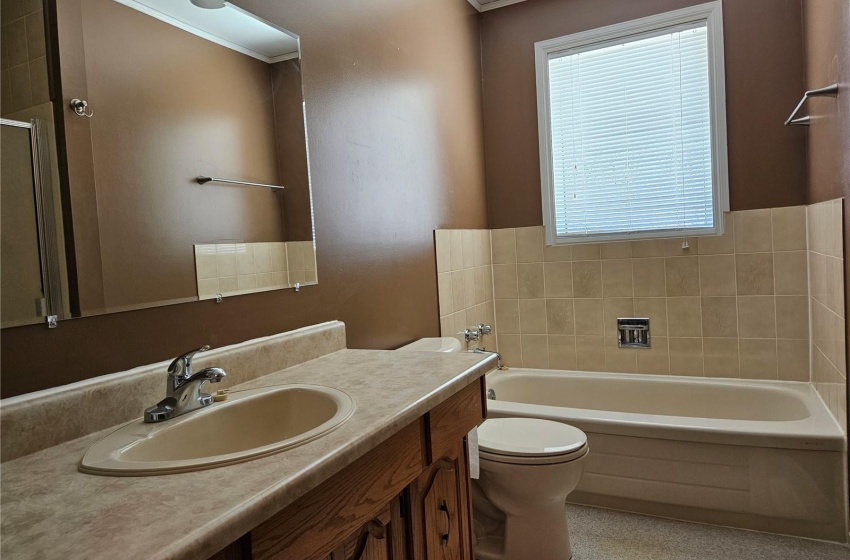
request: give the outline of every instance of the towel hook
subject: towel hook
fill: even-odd
[[[87,101],[75,98],[70,101],[70,106],[77,115],[82,116],[89,118],[93,118],[93,111],[87,111],[88,104]]]
[[[800,117],[795,117],[809,97],[837,97],[839,89],[838,84],[832,84],[832,85],[817,89],[806,91],[803,97],[787,120],[783,123],[787,126],[792,125],[809,126],[811,118],[810,116]]]

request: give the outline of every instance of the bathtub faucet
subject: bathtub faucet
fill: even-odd
[[[477,347],[473,349],[473,353],[488,354],[495,354],[497,358],[498,362],[497,361],[498,366],[497,366],[499,370],[504,370],[508,369],[504,366],[501,354],[499,352],[487,350],[484,348],[477,348]]]

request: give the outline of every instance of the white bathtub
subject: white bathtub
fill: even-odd
[[[607,374],[548,370],[513,369],[490,373],[486,379],[496,398],[488,401],[490,417],[520,416],[550,419],[574,425],[587,433],[590,445],[585,475],[569,501],[662,516],[843,542],[847,542],[846,438],[810,384],[803,383],[686,378],[669,376]]]

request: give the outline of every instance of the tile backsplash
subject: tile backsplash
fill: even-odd
[[[437,230],[436,237],[441,333],[453,335],[480,321],[475,318],[489,311],[491,293],[498,347],[507,365],[540,368],[801,381],[813,379],[835,413],[842,408],[844,389],[843,249],[841,244],[841,199],[819,205],[731,212],[725,215],[725,232],[721,236],[546,246],[542,227],[491,230],[488,241],[485,230]],[[629,349],[617,347],[616,319],[622,317],[649,317],[652,337],[651,349]],[[490,266],[482,254],[475,261],[476,250],[490,242]],[[493,287],[479,286],[491,268]],[[467,301],[466,292],[481,293]]]
[[[846,385],[844,274],[843,229],[843,207],[841,199],[808,206],[808,241],[809,276],[811,284],[810,297],[812,336],[811,376],[815,388],[846,432],[846,412],[847,406]]]
[[[440,324],[441,336],[456,337],[466,346],[463,334],[466,328],[484,323],[493,327],[493,334],[485,337],[479,344],[480,347],[494,348],[496,343],[496,329],[493,302],[493,283],[492,276],[490,230],[435,230],[435,236]]]
[[[196,275],[199,299],[213,299],[218,294],[225,296],[292,287],[297,283],[302,284],[316,283],[316,262],[312,241],[297,242],[201,244],[194,246]]]

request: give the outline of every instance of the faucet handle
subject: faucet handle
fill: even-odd
[[[178,377],[187,377],[191,375],[192,369],[192,360],[195,354],[209,350],[209,345],[204,345],[203,347],[187,352],[178,357],[173,360],[168,369],[168,374]]]
[[[479,333],[482,335],[491,335],[492,333],[492,327],[489,325],[481,323],[478,327]]]

